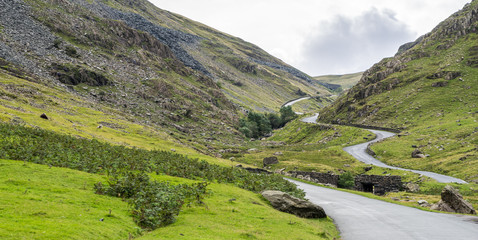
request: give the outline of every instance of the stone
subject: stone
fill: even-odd
[[[289,194],[279,191],[266,190],[262,192],[262,196],[268,200],[274,208],[280,211],[293,214],[299,217],[306,218],[326,218],[327,216],[323,208],[319,206],[308,201],[297,198],[289,195]]]
[[[414,183],[406,183],[408,184],[404,184],[406,185],[404,186],[407,192],[410,192],[415,193],[420,191],[420,188],[418,184]]]
[[[416,202],[422,207],[430,207],[431,205],[427,202],[429,201],[424,200],[420,200]]]
[[[368,167],[364,167],[364,171],[367,172],[373,169],[373,167],[371,166],[366,166]]]
[[[446,87],[448,84],[448,82],[442,81],[438,82],[436,82],[432,84],[432,87]]]
[[[256,152],[259,150],[255,148],[252,148],[247,151],[249,152]]]
[[[267,157],[263,159],[263,166],[265,167],[269,165],[278,164],[279,162],[278,158],[276,157]]]
[[[274,171],[274,173],[283,175],[284,174],[284,170],[287,168],[281,168],[283,169],[278,169]]]
[[[44,119],[49,120],[48,116],[44,113],[40,115],[40,118]]]
[[[281,152],[275,152],[274,155],[278,156],[282,156],[284,154]]]
[[[436,204],[431,207],[432,210],[437,210],[442,211],[459,213],[466,214],[476,214],[476,212],[471,204],[464,200],[461,194],[455,189],[452,186],[448,185],[441,191],[441,200]]]
[[[426,158],[426,155],[422,153],[419,149],[415,149],[412,153],[412,155],[411,153],[412,158]]]
[[[455,212],[449,205],[441,200],[436,204],[432,205],[430,209],[432,210],[448,212]]]

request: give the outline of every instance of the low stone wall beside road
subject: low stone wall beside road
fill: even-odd
[[[402,185],[401,176],[390,176],[368,175],[359,175],[355,177],[355,189],[359,191],[367,192],[371,192],[378,195],[382,195],[388,192],[397,192],[402,189]]]
[[[302,179],[307,181],[316,182],[314,183],[329,184],[335,186],[339,185],[338,184],[339,176],[334,174],[324,173],[314,172],[294,171],[289,171],[286,175],[296,178]]]

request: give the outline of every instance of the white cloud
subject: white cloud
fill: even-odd
[[[370,21],[374,21],[373,17],[384,19],[395,25],[391,28],[377,25],[376,27],[383,27],[374,32],[370,27],[362,29],[363,33],[379,35],[375,38],[389,34],[396,37],[405,36],[399,34],[400,30],[415,34],[411,39],[407,39],[403,41],[409,41],[431,30],[441,21],[463,7],[469,0],[403,0],[399,1],[391,0],[300,0],[294,1],[286,0],[150,0],[159,7],[177,13],[253,43],[280,58],[286,62],[312,75],[328,72],[332,73],[340,70],[327,69],[318,71],[317,68],[306,67],[311,64],[303,59],[311,58],[304,54],[308,52],[314,52],[317,48],[304,51],[303,45],[309,45],[312,37],[319,43],[320,32],[321,26],[317,23],[340,24],[346,24],[351,21],[367,20],[364,14],[375,8],[378,14],[369,14]],[[393,54],[384,46],[372,50],[377,53],[368,58],[353,59],[361,63],[367,63],[367,68],[377,61],[377,56],[384,57]],[[341,54],[341,58],[334,58],[336,64],[348,62],[340,72],[351,72],[357,69],[357,62],[351,62],[352,57]],[[355,38],[360,36],[358,26],[346,32],[341,32]],[[342,51],[345,49],[332,49],[338,46],[335,42],[322,40],[323,44],[332,44],[324,50]],[[342,38],[343,46],[354,45],[357,38],[349,44],[345,44],[348,38]],[[391,44],[391,39],[382,39]],[[399,28],[405,25],[409,30]],[[386,31],[381,34],[379,30]],[[401,33],[409,36],[406,32]]]
[[[382,10],[372,8],[356,17],[351,18],[346,16],[338,15],[332,18],[332,20],[322,22],[313,30],[313,34],[307,38],[303,46],[302,52],[303,60],[300,64],[305,72],[315,75],[337,73],[346,73],[362,71],[366,69],[384,57],[393,55],[400,45],[415,38],[416,33],[413,33],[407,25],[397,20],[393,11],[388,9]]]

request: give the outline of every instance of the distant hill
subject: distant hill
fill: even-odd
[[[377,145],[373,149],[388,163],[409,168],[435,171],[463,178],[468,181],[478,181],[478,125],[477,121],[478,103],[478,1],[474,1],[441,23],[431,32],[421,37],[414,42],[403,45],[394,57],[384,59],[366,71],[358,84],[333,104],[321,111],[319,121],[348,124],[360,124],[393,128],[403,130],[402,136]],[[412,159],[411,154],[415,149],[431,156],[425,159]]]
[[[339,87],[335,85],[339,85],[342,90],[345,91],[351,88],[356,85],[359,81],[363,74],[363,72],[362,72],[357,73],[340,75],[327,75],[315,77],[313,79],[323,84],[329,84],[328,87],[335,90],[339,88]]]

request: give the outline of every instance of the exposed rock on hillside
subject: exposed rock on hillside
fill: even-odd
[[[280,191],[268,191],[270,190],[262,192],[262,196],[270,202],[273,207],[281,211],[293,214],[300,217],[307,218],[323,218],[328,217],[323,209],[323,208],[308,201],[302,200],[292,196]]]
[[[448,85],[448,81],[455,79],[463,74],[460,72],[447,70],[443,70],[444,67],[436,67],[436,72],[424,76],[419,74],[408,77],[399,77],[396,73],[413,71],[415,73],[422,72],[426,75],[429,69],[410,69],[408,63],[418,59],[429,58],[433,56],[440,56],[440,50],[449,49],[458,41],[463,38],[470,38],[469,34],[474,34],[477,32],[478,10],[478,6],[474,1],[472,4],[468,4],[460,11],[456,13],[436,27],[433,31],[419,38],[414,42],[401,46],[397,54],[392,58],[387,58],[376,64],[365,72],[360,81],[347,95],[341,98],[332,106],[326,109],[320,116],[320,120],[325,121],[330,121],[337,117],[337,115],[341,115],[341,120],[345,120],[351,122],[356,122],[366,119],[369,121],[380,111],[379,106],[369,106],[363,101],[374,95],[378,95],[420,80],[426,76],[427,79],[443,79],[447,81],[441,81],[433,83],[433,87],[444,87]],[[471,59],[467,61],[471,66],[474,60]],[[368,107],[371,109],[360,111],[356,111]],[[474,48],[469,49],[472,53]],[[437,51],[429,51],[432,49]]]
[[[46,85],[60,87],[97,103],[98,108],[111,107],[143,124],[167,133],[185,144],[190,144],[204,152],[212,154],[214,146],[241,142],[242,136],[235,129],[241,108],[265,111],[277,110],[283,102],[299,97],[298,93],[314,94],[318,92],[329,93],[326,89],[308,82],[308,76],[251,44],[175,14],[157,8],[146,0],[131,1],[117,0],[108,1],[96,0],[12,0],[0,2],[0,61],[2,68],[19,77],[33,79]]]
[[[447,185],[441,192],[441,201],[431,207],[432,210],[437,210],[442,211],[459,213],[468,214],[476,214],[476,212],[471,204],[464,200],[461,194],[455,189],[451,186]]]

